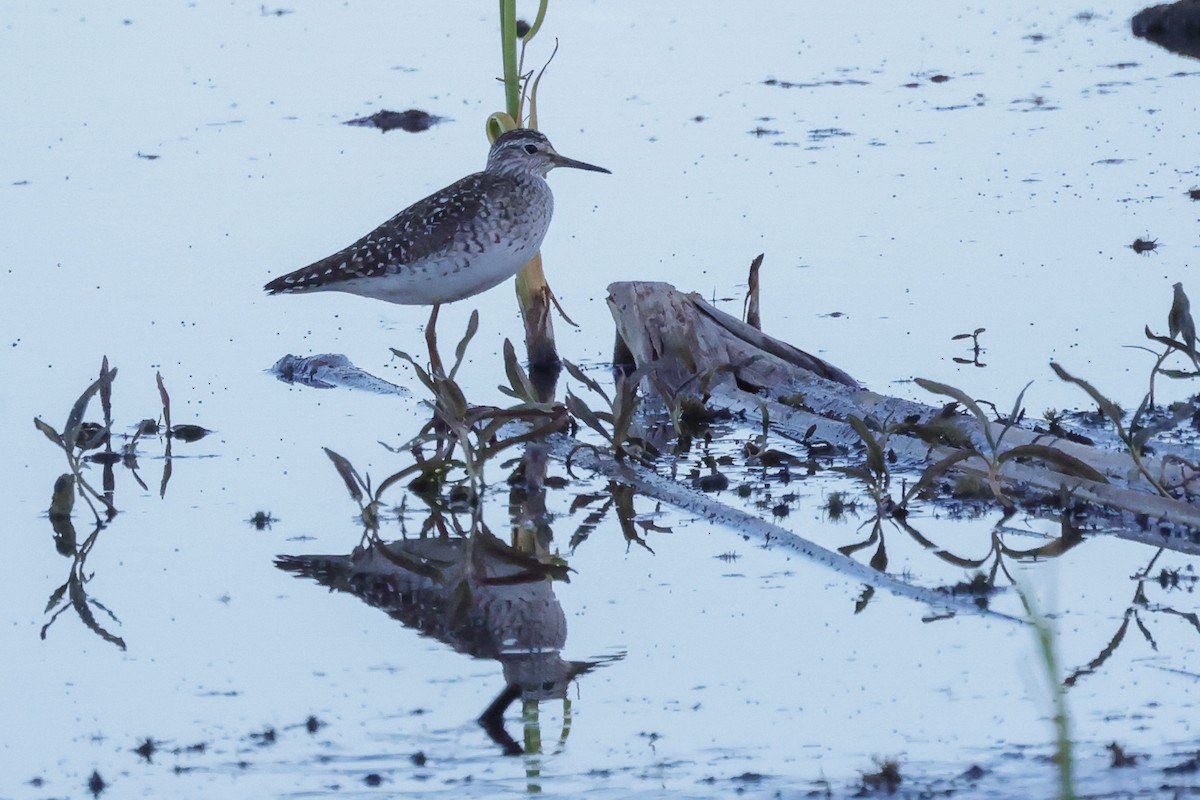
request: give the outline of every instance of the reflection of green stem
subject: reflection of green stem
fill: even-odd
[[[524,743],[525,765],[527,784],[527,793],[532,794],[541,793],[542,744],[541,739],[539,705],[537,698],[525,697],[522,703],[522,720],[524,731]]]
[[[516,15],[515,0],[500,0],[503,73],[506,101],[506,111],[518,124],[520,89],[517,62],[516,41]]]

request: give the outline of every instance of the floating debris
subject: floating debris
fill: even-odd
[[[870,84],[866,81],[855,79],[833,79],[811,82],[790,82],[771,78],[763,81],[764,85],[781,88],[814,88],[824,86],[840,86],[844,85],[857,86],[865,86]]]
[[[424,131],[435,125],[448,119],[417,109],[409,109],[402,112],[383,110],[369,116],[357,118],[343,123],[347,125],[378,128],[382,133],[398,128],[411,133],[415,133]]]
[[[87,785],[88,790],[94,797],[98,797],[108,786],[96,770],[94,770],[89,779]]]
[[[1145,39],[1165,49],[1178,54],[1200,59],[1200,5],[1190,0],[1180,0],[1172,4],[1163,4],[1147,8],[1135,15],[1130,22],[1133,35]]]
[[[305,357],[288,354],[279,359],[269,370],[281,381],[324,389],[339,387],[359,389],[384,394],[408,395],[408,390],[370,374],[355,366],[344,354],[321,354]]]
[[[1157,239],[1148,239],[1138,238],[1128,247],[1138,254],[1142,254],[1148,252],[1155,251],[1159,247]]]
[[[172,438],[188,443],[198,441],[211,433],[211,431],[198,425],[188,424],[180,424],[172,427],[170,433]]]
[[[268,511],[257,511],[247,522],[259,531],[270,529],[273,523],[279,521]],[[315,721],[315,718],[309,717],[309,725],[315,723],[319,727],[320,723]],[[314,729],[310,729],[310,733]]]

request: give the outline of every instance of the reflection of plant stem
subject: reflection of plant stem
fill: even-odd
[[[1060,800],[1075,800],[1076,796],[1073,775],[1073,748],[1070,736],[1070,723],[1066,701],[1066,690],[1059,680],[1060,673],[1054,632],[1049,621],[1041,611],[1031,590],[1019,581],[1014,584],[1035,633],[1041,663],[1044,669],[1054,708],[1054,721],[1056,733],[1056,761],[1058,768]]]

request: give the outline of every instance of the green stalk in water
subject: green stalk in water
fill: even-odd
[[[1054,631],[1049,620],[1041,611],[1030,588],[1018,582],[1015,586],[1029,620],[1034,629],[1039,658],[1045,672],[1054,708],[1053,720],[1056,734],[1056,752],[1055,761],[1058,767],[1059,800],[1077,800],[1073,774],[1073,745],[1070,732],[1070,720],[1066,702],[1066,690],[1061,681],[1059,664]]]

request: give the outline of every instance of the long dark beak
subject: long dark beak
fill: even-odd
[[[555,152],[552,156],[552,161],[555,167],[565,167],[611,174],[610,170],[590,164],[565,157]]]

